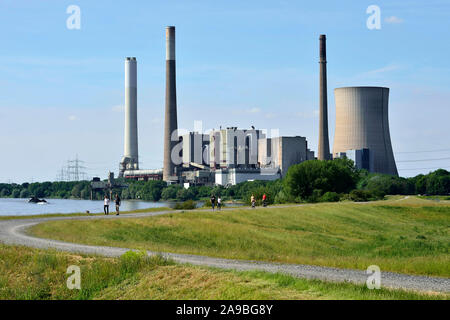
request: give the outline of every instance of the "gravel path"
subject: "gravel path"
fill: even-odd
[[[365,271],[348,269],[343,269],[306,265],[271,263],[265,262],[225,259],[194,255],[167,253],[162,253],[164,257],[171,258],[176,262],[227,269],[240,270],[257,270],[275,273],[279,272],[302,278],[339,282],[350,282],[358,284],[364,284],[368,276]],[[173,211],[162,211],[145,213],[129,214],[118,216],[89,216],[40,218],[9,220],[0,220],[0,242],[12,245],[21,245],[43,249],[53,248],[59,250],[76,253],[92,254],[110,257],[117,257],[131,249],[112,247],[84,245],[34,237],[26,234],[26,229],[32,226],[46,221],[63,220],[115,219],[121,219],[153,216],[175,212]],[[381,271],[381,285],[384,287],[433,292],[450,292],[450,279],[446,278],[408,275]],[[157,254],[149,251],[148,255]]]

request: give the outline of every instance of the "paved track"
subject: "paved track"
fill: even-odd
[[[172,259],[176,262],[235,270],[257,270],[275,273],[279,272],[302,278],[339,282],[350,282],[364,285],[368,276],[365,271],[304,265],[274,263],[216,258],[194,255],[167,253],[159,253],[164,256]],[[12,245],[21,245],[43,249],[53,248],[59,250],[76,253],[91,254],[113,257],[119,256],[131,249],[123,248],[85,245],[46,239],[37,238],[26,234],[26,229],[32,226],[46,221],[63,220],[115,219],[122,219],[152,216],[175,212],[173,211],[154,212],[133,214],[127,214],[119,216],[91,216],[69,217],[36,218],[28,219],[0,220],[0,242]],[[408,275],[381,271],[381,285],[384,287],[423,291],[442,292],[450,292],[450,278],[445,278]],[[149,251],[148,255],[157,254]]]

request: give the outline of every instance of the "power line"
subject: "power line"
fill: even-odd
[[[409,160],[395,161],[398,162],[416,162],[431,161],[448,160],[450,160],[450,157],[447,157],[445,158],[426,159],[421,159]]]
[[[404,168],[406,169],[399,168],[398,170],[404,171],[407,170],[429,170],[446,169],[450,169],[450,167],[433,167],[431,168]]]
[[[409,151],[399,152],[395,152],[395,154],[400,154],[417,153],[424,153],[437,152],[441,152],[450,151],[450,149],[439,149],[437,150],[421,151]]]

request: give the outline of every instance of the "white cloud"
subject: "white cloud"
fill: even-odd
[[[395,16],[385,17],[385,22],[391,24],[399,24],[404,22],[404,20],[398,17]]]
[[[78,117],[74,115],[71,115],[67,118],[71,121],[75,121],[80,119]]]
[[[389,65],[382,67],[378,69],[372,70],[367,72],[366,74],[370,75],[371,74],[377,74],[391,71],[400,69],[400,66],[398,65],[393,64]]]
[[[256,107],[252,108],[246,111],[249,113],[257,113],[261,112],[261,109]]]
[[[306,119],[314,118],[318,116],[319,114],[319,110],[314,110],[310,111],[305,111],[297,112],[296,115],[298,117]]]

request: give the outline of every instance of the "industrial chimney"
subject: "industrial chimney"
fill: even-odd
[[[170,177],[174,175],[174,170],[175,166],[171,158],[171,153],[178,140],[172,141],[172,134],[178,129],[177,124],[177,112],[176,89],[176,74],[175,51],[175,26],[170,26],[166,28],[166,87],[165,110],[164,148],[164,159],[163,180],[168,182]]]
[[[139,169],[138,156],[138,146],[137,123],[137,62],[135,57],[127,57],[125,61],[125,123],[124,146],[124,154],[120,166],[119,176],[122,177],[125,170],[135,170]]]
[[[329,146],[328,123],[327,98],[327,86],[326,55],[326,35],[320,35],[320,56],[319,63],[320,67],[319,94],[319,132],[318,155],[318,160],[327,160],[331,159]]]

